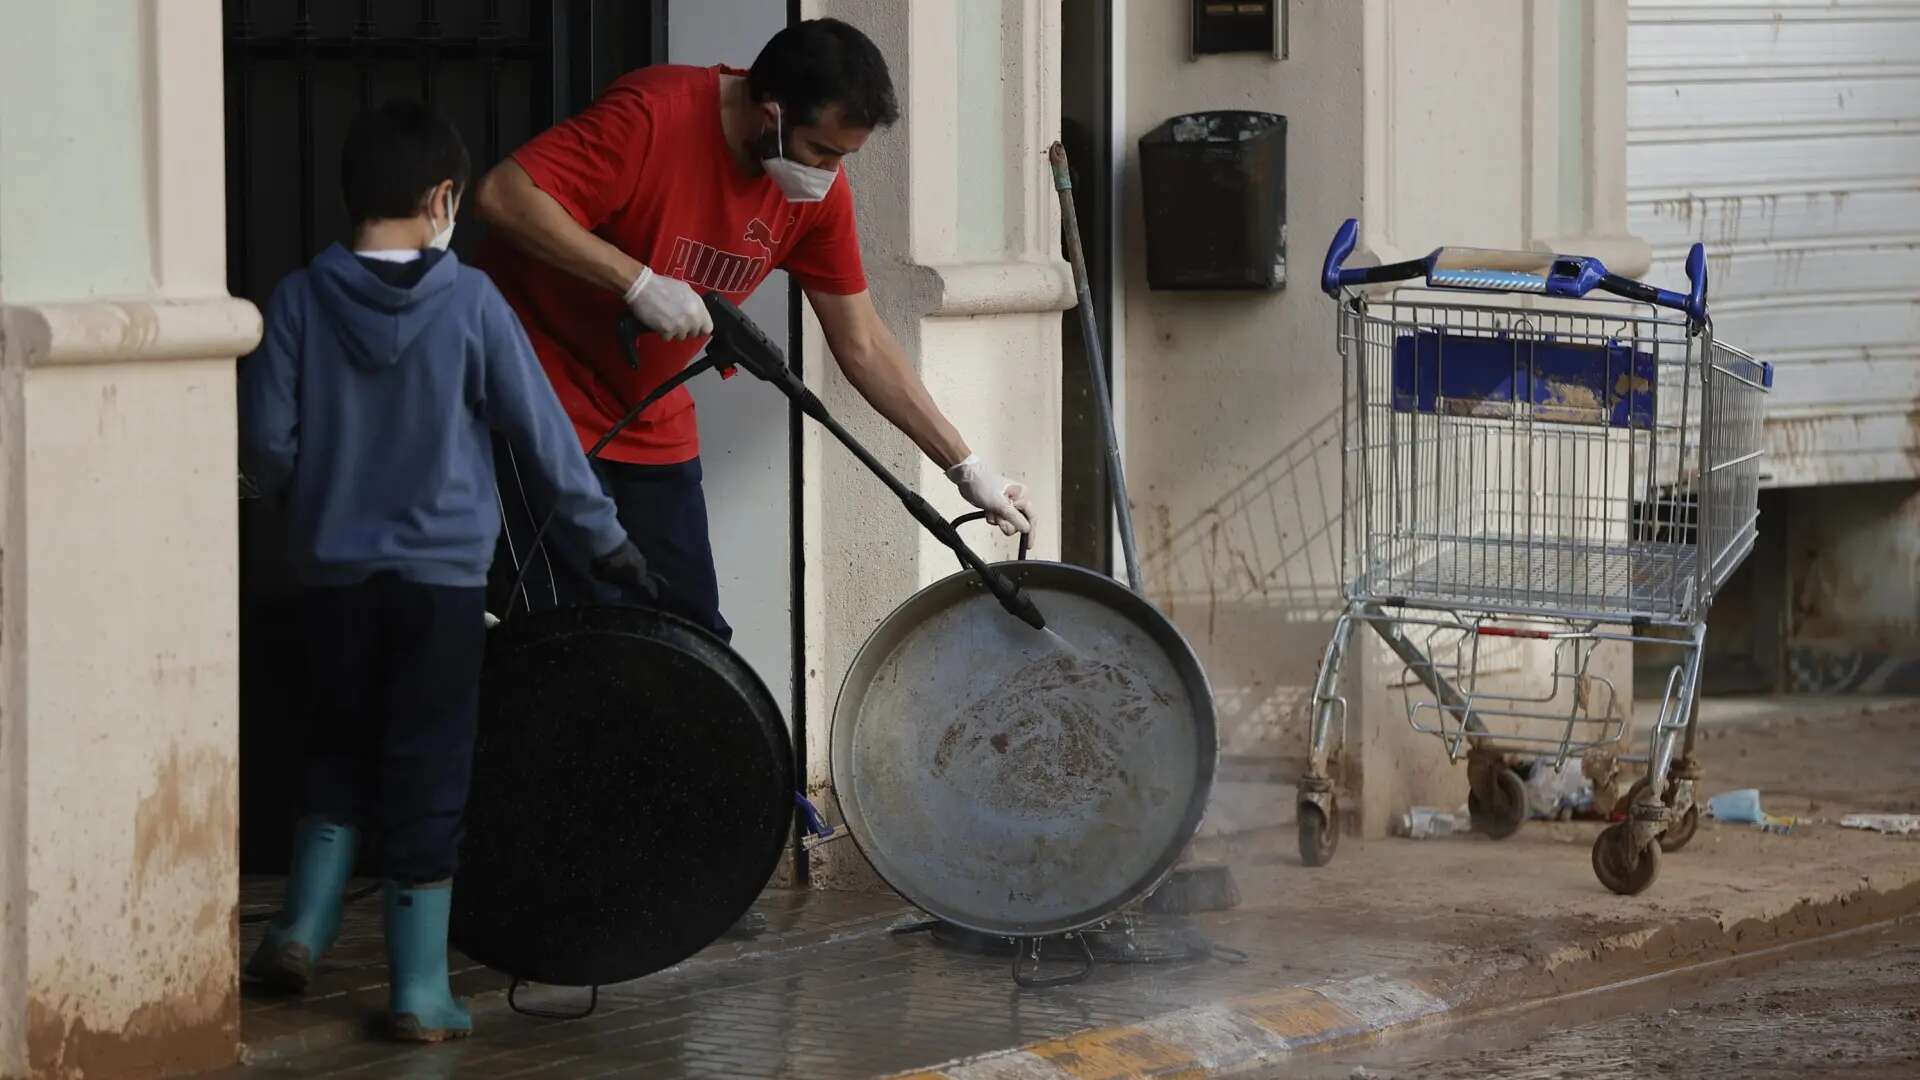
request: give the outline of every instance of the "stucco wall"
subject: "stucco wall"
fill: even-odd
[[[1147,3],[1126,5],[1123,226],[1119,265],[1125,286],[1126,460],[1150,597],[1185,630],[1206,665],[1219,699],[1223,753],[1304,756],[1304,705],[1338,605],[1339,380],[1331,306],[1312,281],[1320,249],[1341,219],[1361,214],[1364,9],[1361,4],[1290,4],[1292,57],[1279,63],[1261,56],[1221,56],[1189,61],[1184,7]],[[1216,108],[1270,111],[1288,116],[1289,285],[1279,293],[1174,293],[1147,289],[1137,139],[1171,115]]]
[[[1599,255],[1629,274],[1645,268],[1645,249],[1623,236],[1624,38],[1617,13],[1576,0],[1366,0],[1362,3],[1289,3],[1290,56],[1187,56],[1186,10],[1176,5],[1134,4],[1125,7],[1123,245],[1127,461],[1150,593],[1196,644],[1217,691],[1224,754],[1281,760],[1283,772],[1304,762],[1311,685],[1340,603],[1340,361],[1335,350],[1334,309],[1316,282],[1327,243],[1341,220],[1357,216],[1363,225],[1355,265],[1400,258],[1445,244],[1570,250]],[[1171,115],[1221,108],[1277,112],[1288,116],[1289,285],[1279,294],[1154,292],[1146,287],[1144,234],[1136,139]],[[1353,707],[1342,779],[1365,832],[1379,834],[1395,811],[1415,803],[1460,804],[1465,782],[1432,741],[1408,730],[1401,663],[1363,630],[1344,685]],[[1594,668],[1631,692],[1626,650],[1613,649]],[[1544,657],[1530,654],[1508,665],[1534,672]],[[1290,808],[1276,804],[1269,824],[1288,819]]]
[[[258,313],[224,295],[223,187],[205,180],[222,159],[219,4],[211,0],[154,1],[78,0],[0,8],[0,649],[0,1075],[164,1075],[218,1067],[238,1052],[236,896],[236,536],[233,358],[258,340]]]

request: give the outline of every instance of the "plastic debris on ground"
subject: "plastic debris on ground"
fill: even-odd
[[[1718,821],[1729,823],[1760,824],[1767,818],[1761,808],[1759,790],[1750,788],[1724,792],[1710,798],[1707,803],[1707,813]]]
[[[1719,822],[1731,824],[1749,824],[1771,833],[1788,833],[1797,825],[1809,823],[1810,819],[1768,814],[1761,807],[1758,789],[1747,788],[1724,792],[1709,799],[1706,805],[1707,814]]]
[[[1589,814],[1594,808],[1594,786],[1580,759],[1569,758],[1556,767],[1546,760],[1535,762],[1525,780],[1531,818],[1543,820],[1565,820]]]
[[[1876,831],[1892,835],[1920,835],[1920,814],[1898,814],[1877,813],[1873,814],[1848,814],[1840,819],[1841,827]]]
[[[1414,807],[1395,818],[1393,831],[1400,836],[1413,839],[1426,839],[1471,831],[1471,817],[1465,810],[1451,811],[1430,807]]]

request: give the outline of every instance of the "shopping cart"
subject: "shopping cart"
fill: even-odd
[[[1309,767],[1299,786],[1299,843],[1306,865],[1327,864],[1338,840],[1336,793],[1328,762],[1344,743],[1348,705],[1339,681],[1358,623],[1372,627],[1405,667],[1400,685],[1413,729],[1438,736],[1451,762],[1467,758],[1472,825],[1495,838],[1511,834],[1528,815],[1526,787],[1514,767],[1529,760],[1558,767],[1590,750],[1618,751],[1627,740],[1630,706],[1592,661],[1603,643],[1649,643],[1679,649],[1643,752],[1619,755],[1647,769],[1623,800],[1628,817],[1602,830],[1591,853],[1595,873],[1615,893],[1637,894],[1657,877],[1661,852],[1682,848],[1697,828],[1694,710],[1708,605],[1755,543],[1765,400],[1773,370],[1712,336],[1704,250],[1695,244],[1686,262],[1690,291],[1675,293],[1611,274],[1594,258],[1445,247],[1420,260],[1344,270],[1356,242],[1357,221],[1339,228],[1325,259],[1321,286],[1335,301],[1343,386],[1342,546],[1345,606],[1322,658],[1313,698]]]

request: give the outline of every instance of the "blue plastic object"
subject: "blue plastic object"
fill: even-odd
[[[1322,289],[1330,296],[1336,296],[1344,285],[1362,283],[1357,271],[1349,272],[1341,270],[1345,260],[1350,257],[1357,243],[1358,219],[1349,218],[1336,230],[1324,261],[1321,281]]]
[[[833,830],[827,826],[815,806],[802,793],[795,791],[794,796],[796,805],[802,813],[807,831],[814,836],[823,837],[832,835]]]
[[[1761,808],[1759,790],[1751,788],[1728,791],[1714,796],[1707,803],[1708,813],[1720,822],[1757,824],[1768,820]]]
[[[1395,342],[1392,370],[1393,408],[1398,412],[1448,413],[1506,419],[1515,417],[1521,404],[1532,405],[1534,419],[1645,430],[1654,426],[1658,372],[1654,354],[1623,344],[1592,345],[1563,343],[1552,338],[1515,338],[1507,334],[1479,335],[1436,330],[1402,335]]]
[[[1695,242],[1690,249],[1685,266],[1690,285],[1683,309],[1694,319],[1703,322],[1707,317],[1706,297],[1708,285],[1708,269],[1703,245]]]

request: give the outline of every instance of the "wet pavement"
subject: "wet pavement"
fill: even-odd
[[[1358,970],[1401,970],[1444,963],[1451,935],[1442,921],[1415,919],[1363,935],[1349,916],[1282,910],[1244,910],[1194,919],[1188,928],[1213,943],[1246,952],[1245,963],[1200,957],[1167,964],[1101,964],[1082,984],[1040,991],[1022,990],[1012,980],[1009,959],[942,947],[927,933],[895,933],[925,918],[896,898],[770,889],[757,906],[769,921],[764,934],[719,943],[683,965],[628,984],[603,989],[592,1017],[567,1023],[521,1016],[507,1010],[498,976],[463,964],[459,992],[475,994],[476,1039],[420,1049],[367,1038],[380,1006],[378,907],[364,902],[351,908],[342,944],[323,969],[317,997],[300,1000],[249,997],[243,1022],[252,1065],[236,1074],[261,1076],[820,1077],[877,1076],[1094,1028],[1130,1024],[1183,1007]],[[585,991],[542,989],[523,995],[521,1003],[561,1011],[585,1004]],[[1072,969],[1047,953],[1045,975]],[[249,924],[243,940],[250,945],[260,930]],[[271,892],[255,895],[266,908]]]
[[[1606,1080],[1649,1077],[1748,1078],[1847,1077],[1862,1080],[1920,1077],[1920,921],[1900,927],[1794,952],[1773,963],[1645,982],[1480,1022],[1465,1021],[1442,1034],[1421,1036],[1301,1060],[1268,1076],[1401,1080],[1468,1080],[1472,1078]]]
[[[1245,951],[1246,963],[1201,959],[1163,965],[1100,965],[1083,984],[1036,991],[1015,986],[1006,959],[941,949],[927,935],[892,932],[923,917],[894,895],[769,890],[758,905],[765,931],[717,943],[689,962],[636,982],[606,989],[592,1018],[562,1023],[509,1012],[500,975],[461,963],[455,989],[475,997],[476,1039],[433,1049],[394,1046],[367,1036],[385,1001],[377,899],[352,905],[340,947],[325,961],[315,995],[299,1001],[247,997],[242,1025],[250,1066],[234,1074],[269,1076],[434,1076],[861,1077],[930,1067],[1039,1042],[1138,1031],[1142,1023],[1252,995],[1323,1004],[1308,988],[1343,980],[1408,979],[1455,1007],[1490,1008],[1559,995],[1920,911],[1920,841],[1840,829],[1835,819],[1845,809],[1920,810],[1920,708],[1894,713],[1734,726],[1710,733],[1708,791],[1756,785],[1772,811],[1815,819],[1783,835],[1709,822],[1645,895],[1616,897],[1595,882],[1587,857],[1596,825],[1532,822],[1503,842],[1475,836],[1345,843],[1330,867],[1300,867],[1291,826],[1208,840],[1195,858],[1231,864],[1245,902],[1237,911],[1195,917],[1191,927],[1218,944]],[[1297,1053],[1291,1063],[1401,1070],[1408,1076],[1443,1078],[1525,1068],[1556,1053],[1602,1069],[1667,1031],[1682,1043],[1710,1014],[1646,1014],[1561,1045],[1553,1033],[1647,1007],[1643,998],[1608,1007],[1586,997],[1555,1029],[1506,1021],[1474,1043],[1435,1045],[1430,1056],[1366,1063],[1344,1051]],[[1867,988],[1830,994],[1848,1011],[1808,1022],[1855,1033],[1860,1056],[1832,1059],[1863,1076],[1920,1075],[1920,1063],[1900,1063],[1901,1046],[1874,1041],[1886,1015]],[[1703,995],[1697,1000],[1721,1008],[1730,1031],[1783,1022]],[[247,882],[242,915],[268,911],[278,899],[275,881]],[[1707,1072],[1708,1063],[1674,1050],[1670,1075],[1756,1075],[1754,1067]],[[1886,969],[1904,1009],[1920,999],[1911,966]],[[1814,985],[1786,997],[1782,1016],[1812,1015],[1823,990]],[[578,991],[535,990],[531,1003],[561,1010],[584,1002]],[[1625,1075],[1555,1066],[1538,1075]],[[255,942],[262,924],[246,924],[242,945]]]

